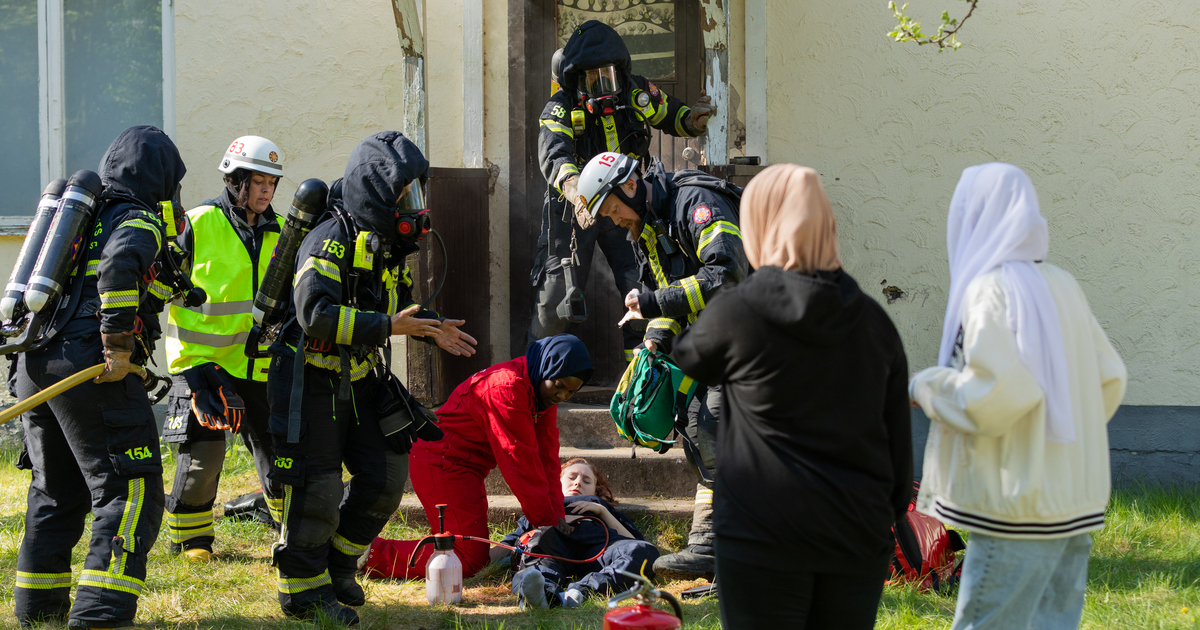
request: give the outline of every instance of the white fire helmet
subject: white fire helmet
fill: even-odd
[[[229,145],[218,167],[219,172],[228,174],[239,168],[279,177],[283,177],[282,156],[280,150],[273,142],[258,136],[248,135],[237,138]]]
[[[602,204],[614,187],[621,185],[630,179],[637,172],[638,160],[616,152],[604,152],[593,157],[585,166],[579,177],[577,193],[585,199],[589,216],[594,222]]]

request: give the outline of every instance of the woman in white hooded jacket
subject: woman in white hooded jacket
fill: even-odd
[[[1102,529],[1111,486],[1107,426],[1125,393],[1126,369],[1091,311],[1084,293],[1070,274],[1044,261],[1048,251],[1048,227],[1039,211],[1035,190],[1025,173],[1010,164],[993,163],[966,168],[952,198],[948,222],[948,244],[951,284],[938,364],[913,376],[909,395],[931,420],[917,509],[970,533],[953,630],[1015,628],[1077,628],[1083,609],[1091,531]]]

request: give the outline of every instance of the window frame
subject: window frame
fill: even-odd
[[[38,12],[39,111],[38,116],[40,144],[39,167],[42,183],[67,176],[65,162],[66,155],[64,98],[65,86],[64,0],[37,0]],[[161,0],[162,32],[162,53],[163,131],[173,138],[176,130],[175,94],[176,90],[175,29],[174,0]],[[30,215],[0,216],[0,235],[25,235],[34,216]]]

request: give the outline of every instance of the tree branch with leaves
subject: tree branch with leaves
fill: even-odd
[[[970,5],[965,16],[960,20],[951,18],[949,11],[943,11],[941,15],[941,22],[935,35],[926,35],[921,31],[922,24],[907,15],[908,3],[898,6],[894,0],[888,2],[888,8],[892,11],[899,24],[887,35],[897,42],[914,42],[919,45],[936,44],[939,53],[946,49],[957,50],[963,44],[957,40],[957,33],[965,22],[971,17],[977,5],[979,0],[963,0]]]

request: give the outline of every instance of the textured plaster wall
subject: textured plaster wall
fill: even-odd
[[[490,295],[479,297],[490,302],[490,328],[494,362],[508,359],[508,189],[509,182],[508,131],[507,0],[485,0],[483,4],[484,102],[484,165],[489,171],[490,250],[489,275],[491,287]],[[429,159],[434,166],[463,168],[463,0],[426,2],[426,58],[428,149]],[[469,321],[463,328],[469,333],[474,329]]]
[[[403,52],[400,47],[391,3],[386,0],[345,0],[335,3],[300,0],[266,0],[250,3],[231,0],[176,0],[177,120],[176,141],[189,168],[183,187],[183,200],[189,207],[220,192],[223,183],[216,167],[229,142],[239,135],[252,134],[269,138],[281,147],[285,160],[285,175],[276,193],[274,208],[285,213],[298,183],[313,176],[329,181],[343,174],[349,153],[361,139],[377,131],[403,127]],[[395,346],[397,356],[403,356],[403,340]],[[394,361],[401,371],[406,363]]]
[[[913,369],[935,362],[949,279],[945,258],[945,222],[949,199],[963,167],[993,160],[1013,162],[1031,174],[1051,230],[1050,260],[1078,277],[1097,315],[1129,366],[1128,405],[1198,405],[1200,396],[1200,249],[1195,243],[1200,193],[1200,26],[1200,3],[1150,0],[1125,4],[1088,0],[984,0],[961,34],[967,43],[958,52],[938,54],[931,48],[892,44],[884,35],[895,23],[882,3],[770,0],[768,37],[769,163],[796,162],[814,167],[821,173],[838,218],[843,262],[867,292],[887,304],[881,289],[893,285],[904,295],[886,308],[902,333]],[[915,17],[931,24],[942,9],[958,10],[959,2],[922,0],[910,6]]]

